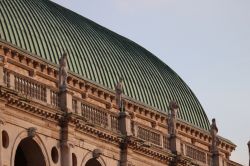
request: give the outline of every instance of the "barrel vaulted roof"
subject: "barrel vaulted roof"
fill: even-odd
[[[119,77],[123,77],[125,84],[125,95],[152,107],[159,111],[167,112],[169,101],[174,100],[180,105],[179,118],[205,130],[209,128],[209,121],[200,103],[190,89],[185,83],[173,70],[151,53],[134,42],[103,27],[92,21],[48,0],[0,0],[0,38],[5,41],[17,46],[30,52],[53,63],[58,64],[58,59],[66,49],[69,55],[68,62],[69,69],[73,72],[113,90]]]

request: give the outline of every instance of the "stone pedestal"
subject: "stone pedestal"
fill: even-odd
[[[181,154],[181,147],[180,138],[178,136],[174,135],[170,135],[169,139],[170,149],[172,153],[177,155]]]
[[[66,89],[61,87],[59,93],[59,107],[60,107],[62,111],[69,113],[72,112],[72,97],[73,93],[70,91]]]
[[[131,134],[131,120],[130,115],[126,112],[120,112],[118,118],[118,126],[119,130],[123,136],[131,136],[132,132]]]
[[[220,152],[213,152],[212,157],[212,166],[222,166],[223,164],[222,156],[218,153]]]

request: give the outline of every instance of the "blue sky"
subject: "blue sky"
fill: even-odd
[[[250,105],[250,4],[250,0],[104,0],[81,0],[53,0],[56,2],[110,29],[138,43],[153,53],[177,72],[190,87],[199,99],[210,120],[216,117],[220,135],[231,140],[238,146],[236,151],[232,154],[231,159],[239,162],[244,165],[248,165],[248,156],[247,143],[250,139]]]

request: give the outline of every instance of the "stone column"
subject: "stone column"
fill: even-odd
[[[71,151],[70,145],[65,141],[66,142],[61,142],[61,165],[64,166],[72,166],[72,162]]]
[[[60,87],[59,96],[59,106],[62,112],[63,110],[64,114],[64,117],[62,117],[61,122],[61,143],[61,160],[62,166],[71,166],[71,162],[70,148],[68,140],[69,134],[69,121],[71,117],[72,113],[72,93],[66,89],[63,88],[62,90]]]
[[[249,166],[250,166],[250,141],[246,144],[248,145],[249,157]]]
[[[60,146],[61,158],[61,165],[64,166],[71,166],[72,164],[71,160],[71,156],[69,140],[69,130],[70,128],[69,123],[71,118],[72,112],[72,97],[73,93],[72,92],[68,90],[67,85],[68,69],[67,71],[67,55],[65,52],[59,60],[60,64],[59,71],[59,94],[58,98],[59,102],[59,106],[62,112],[64,112],[63,116],[60,120],[61,132]]]

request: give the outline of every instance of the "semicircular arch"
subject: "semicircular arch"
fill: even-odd
[[[14,166],[15,162],[15,157],[17,149],[22,140],[24,140],[24,139],[29,137],[28,134],[27,130],[24,130],[18,134],[14,141],[14,143],[12,147],[11,154],[11,158],[10,165],[13,166]],[[48,154],[45,147],[46,147],[43,142],[41,138],[40,138],[38,134],[37,134],[32,138],[39,147],[41,150],[42,154],[43,154],[46,166],[50,166],[50,164]]]
[[[92,152],[88,152],[83,158],[83,159],[80,166],[85,166],[88,161],[92,159],[93,159],[93,157]],[[99,157],[95,159],[102,165],[100,166],[106,166],[105,162],[102,156]]]

